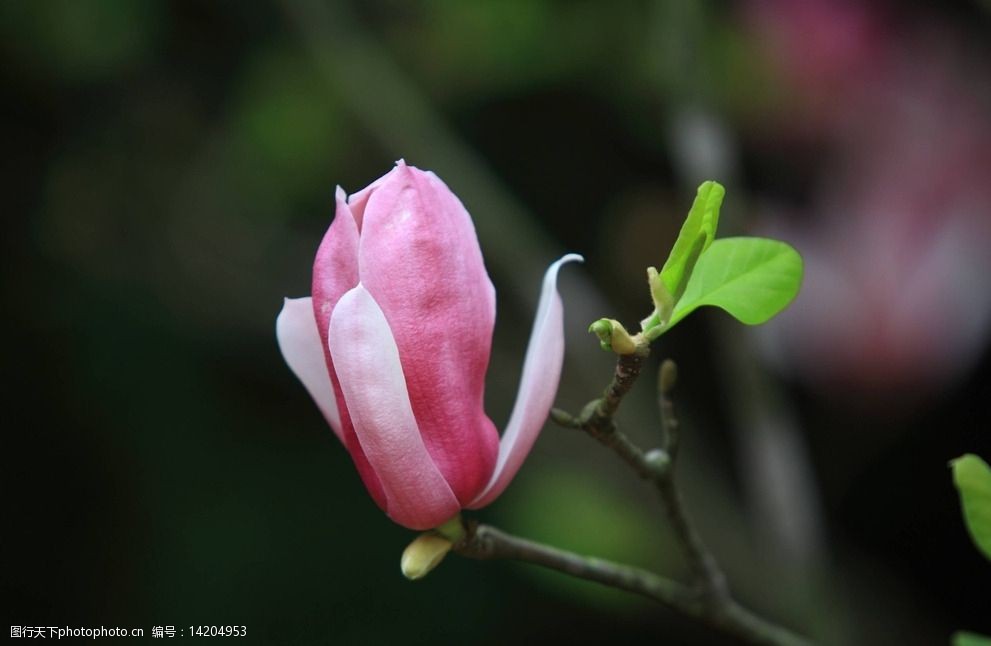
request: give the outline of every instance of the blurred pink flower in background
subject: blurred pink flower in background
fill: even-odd
[[[933,24],[882,28],[884,13],[874,5],[812,1],[795,3],[762,1],[751,4],[752,24],[796,91],[806,97],[805,108],[783,116],[783,128],[819,139],[824,161],[808,206],[803,210],[770,207],[765,212],[768,230],[796,245],[806,260],[806,282],[795,304],[762,332],[766,347],[779,365],[814,381],[872,393],[935,388],[965,371],[981,354],[991,330],[991,154],[991,109],[987,85],[974,84],[974,79],[990,77],[959,52],[954,35]],[[842,93],[830,99],[822,89]]]
[[[889,19],[877,3],[840,0],[752,0],[744,5],[744,19],[754,34],[767,59],[789,88],[780,93],[787,104],[784,125],[814,135],[824,130],[840,127],[849,103],[878,76],[883,75],[887,59],[885,40],[890,34]]]
[[[286,362],[301,380],[352,457],[364,483],[374,500],[395,522],[415,530],[440,526],[464,508],[482,508],[499,496],[517,472],[545,422],[558,388],[564,353],[562,304],[555,287],[558,268],[580,256],[567,255],[547,269],[516,402],[502,440],[483,408],[484,380],[489,360],[495,316],[495,291],[487,274],[471,218],[459,200],[437,176],[399,162],[391,172],[349,197],[337,189],[336,215],[318,251],[313,270],[312,298],[287,299],[277,322],[277,337]]]

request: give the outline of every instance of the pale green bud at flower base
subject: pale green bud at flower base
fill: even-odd
[[[407,579],[416,580],[423,578],[441,562],[453,546],[452,540],[433,532],[428,532],[420,535],[410,543],[404,551],[401,558],[401,569],[403,574]]]

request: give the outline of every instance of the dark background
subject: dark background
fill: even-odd
[[[489,413],[500,428],[509,414],[542,268],[564,250],[585,254],[587,264],[562,272],[569,346],[559,404],[575,411],[607,382],[612,361],[583,330],[598,316],[618,317],[631,327],[651,309],[642,271],[662,262],[701,178],[728,185],[721,234],[765,232],[795,243],[807,260],[806,289],[790,311],[756,335],[717,312],[695,314],[657,344],[654,359],[672,355],[682,368],[678,400],[685,430],[682,478],[693,514],[743,602],[826,643],[941,644],[960,627],[991,634],[991,568],[967,538],[946,462],[966,451],[989,457],[991,210],[990,12],[986,3],[672,2],[420,1],[242,3],[147,0],[10,1],[0,4],[4,208],[3,263],[5,519],[3,586],[11,625],[126,626],[246,625],[251,643],[510,643],[516,641],[719,643],[710,631],[637,599],[522,565],[451,558],[423,582],[409,583],[399,575],[399,555],[413,534],[387,520],[366,494],[348,458],[280,357],[273,332],[282,297],[306,295],[313,253],[330,219],[335,184],[353,193],[387,171],[397,157],[440,174],[471,210],[500,301],[487,396]],[[549,426],[506,495],[474,516],[518,534],[684,576],[684,568],[649,490],[590,439]],[[658,438],[650,370],[619,419],[645,447]]]

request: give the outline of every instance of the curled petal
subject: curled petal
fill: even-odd
[[[532,447],[547,418],[557,392],[564,356],[563,307],[556,287],[557,275],[560,267],[567,262],[584,260],[578,254],[569,254],[552,264],[545,273],[540,300],[526,354],[517,398],[504,434],[501,439],[495,469],[487,486],[467,507],[477,509],[486,506],[499,496],[516,474]]]
[[[367,290],[360,284],[342,296],[333,311],[329,327],[329,346],[342,392],[357,439],[385,494],[386,512],[394,521],[409,528],[419,530],[437,527],[458,513],[461,506],[426,449],[412,410],[396,342],[383,312]]]
[[[310,297],[294,299],[286,299],[276,322],[276,332],[279,345],[284,358],[291,369],[303,384],[321,411],[337,437],[343,441],[340,417],[333,388],[324,356],[324,351],[314,314]]]

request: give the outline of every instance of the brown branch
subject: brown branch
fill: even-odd
[[[635,354],[619,355],[611,382],[604,391],[602,397],[589,402],[578,417],[574,417],[559,409],[552,410],[551,417],[555,422],[563,426],[582,430],[615,452],[644,479],[653,480],[656,476],[656,471],[647,459],[643,451],[629,440],[616,426],[613,419],[623,399],[638,378],[644,362],[649,354],[649,347],[643,344]]]
[[[453,551],[465,557],[484,560],[510,559],[534,564],[572,576],[638,594],[700,621],[714,628],[754,644],[776,646],[809,646],[806,640],[755,615],[730,599],[715,608],[696,591],[675,581],[665,578],[643,569],[615,563],[607,560],[584,556],[511,535],[488,525],[468,524],[463,538],[454,545]]]
[[[486,547],[481,553],[497,553],[503,557],[526,560],[646,596],[756,644],[808,644],[805,639],[760,618],[740,606],[731,596],[725,576],[712,553],[708,550],[687,514],[675,476],[675,465],[679,447],[679,426],[670,395],[676,380],[676,365],[670,360],[663,361],[659,375],[658,401],[663,423],[663,447],[645,452],[617,428],[614,417],[623,399],[635,382],[649,353],[649,346],[642,344],[634,354],[619,356],[612,380],[601,397],[589,403],[577,418],[557,409],[552,412],[552,419],[562,426],[582,430],[612,450],[642,478],[653,483],[661,498],[665,513],[693,574],[694,586],[687,587],[641,570],[598,560],[583,562],[584,557],[510,537],[488,527],[479,540],[500,543],[499,547]],[[512,538],[509,546],[500,544],[507,538]]]
[[[658,400],[664,435],[664,445],[663,454],[666,458],[659,469],[655,483],[662,500],[668,519],[689,563],[697,584],[701,586],[714,605],[728,603],[731,599],[726,578],[711,552],[707,549],[691,521],[684,506],[680,490],[675,479],[675,468],[679,445],[679,425],[670,395],[675,385],[677,369],[673,361],[667,358],[661,365],[658,381]]]
[[[592,557],[587,557],[508,534],[494,527],[482,524],[468,524],[464,538],[454,546],[453,550],[463,556],[480,560],[509,559],[532,563],[573,576],[618,588],[641,595],[671,606],[694,612],[698,604],[691,590],[678,582],[663,578],[646,570]]]

